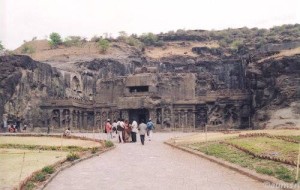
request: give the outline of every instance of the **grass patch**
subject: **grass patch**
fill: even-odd
[[[298,142],[300,142],[300,136],[285,136],[290,139],[295,140]]]
[[[44,150],[57,151],[61,151],[61,147],[59,146],[51,146],[39,145],[35,145],[17,144],[0,144],[0,148],[18,149],[36,150]],[[91,148],[77,146],[63,146],[62,149],[62,151],[86,151],[90,149]],[[90,147],[92,148],[94,147]]]
[[[264,137],[249,137],[247,138],[238,138],[227,140],[229,142],[252,152],[256,154],[269,156],[271,157],[275,157],[292,161],[296,161],[298,153],[299,145],[295,143],[285,141],[280,139]]]
[[[46,173],[44,172],[39,172],[34,176],[33,180],[37,182],[41,182],[46,180]]]
[[[109,141],[105,141],[105,147],[109,148],[110,147],[114,146],[113,142],[112,142],[108,140]]]
[[[272,169],[264,167],[256,167],[255,169],[257,173],[260,173],[268,175],[274,175],[274,173]]]
[[[196,143],[184,146],[194,149],[204,153],[227,161],[249,169],[254,170],[258,173],[269,175],[277,178],[286,182],[292,182],[294,178],[295,174],[295,169],[297,168],[281,163],[275,162],[275,161],[257,158],[242,151],[229,145],[219,142],[208,142],[207,144],[203,143]]]
[[[286,168],[282,166],[278,166],[280,167],[276,167],[274,173],[275,171],[275,175],[277,178],[287,182],[293,182],[295,174],[294,176],[293,173],[293,172]]]
[[[27,182],[24,188],[26,190],[31,190],[35,189],[36,186],[35,185],[32,181],[28,181],[30,182]]]
[[[89,148],[93,147],[97,147],[101,144],[98,142],[91,141],[89,140],[71,139],[55,137],[38,137],[30,136],[32,137],[24,136],[1,136],[0,141],[0,145],[4,144],[8,144],[27,145],[34,145],[33,147],[34,149],[34,146],[43,146],[48,147],[50,146],[55,147],[59,147],[62,145],[61,144],[66,147],[70,146],[71,147],[73,146],[78,147]]]
[[[94,154],[98,151],[99,151],[99,148],[98,147],[95,147],[91,148],[91,153]]]
[[[43,168],[42,171],[48,174],[51,174],[55,172],[55,171],[54,167],[50,166],[47,166]]]
[[[77,153],[71,152],[67,155],[67,160],[69,161],[73,161],[79,159],[80,157]]]

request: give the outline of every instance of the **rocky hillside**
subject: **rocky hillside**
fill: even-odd
[[[101,52],[98,43],[100,38],[89,41],[82,39],[75,44],[62,44],[57,47],[51,47],[46,40],[38,40],[27,42],[13,52],[14,55],[0,56],[0,117],[4,112],[9,113],[14,117],[20,116],[29,122],[37,123],[40,116],[38,106],[43,97],[49,97],[53,96],[62,97],[72,96],[74,92],[70,83],[65,76],[76,76],[83,86],[83,92],[79,98],[87,99],[94,93],[93,86],[97,85],[95,79],[104,79],[132,74],[137,67],[167,65],[171,69],[173,65],[203,64],[212,63],[217,65],[225,62],[240,61],[247,72],[239,75],[245,75],[246,84],[245,89],[251,93],[252,99],[252,121],[255,128],[300,127],[300,24],[279,26],[269,29],[248,28],[230,29],[218,31],[190,30],[179,30],[158,35],[148,34],[138,36],[134,35],[130,36],[124,35],[116,39],[108,39],[110,46],[106,52]]]

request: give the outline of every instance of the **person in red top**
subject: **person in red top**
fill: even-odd
[[[107,140],[112,139],[112,125],[110,123],[110,119],[107,119],[107,121],[105,125],[105,129],[107,134],[107,139],[109,139]]]

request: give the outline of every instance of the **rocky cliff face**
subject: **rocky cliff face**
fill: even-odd
[[[37,126],[41,125],[43,116],[40,112],[39,106],[43,100],[50,98],[58,99],[71,98],[87,101],[94,100],[100,103],[111,101],[112,105],[117,102],[110,96],[126,96],[127,92],[123,92],[121,87],[129,83],[129,79],[124,78],[130,75],[134,75],[138,69],[141,74],[143,67],[148,67],[157,81],[156,88],[160,89],[162,100],[158,101],[156,95],[152,94],[151,100],[144,100],[150,104],[158,105],[159,101],[165,103],[187,99],[191,100],[198,96],[202,96],[209,92],[216,95],[215,91],[223,88],[224,93],[237,91],[249,93],[251,97],[246,101],[250,102],[251,108],[226,108],[216,110],[225,115],[241,115],[245,112],[245,117],[250,110],[253,128],[300,127],[300,25],[293,25],[268,30],[258,29],[236,29],[220,31],[183,31],[170,34],[157,35],[160,42],[140,49],[128,45],[123,42],[113,41],[113,44],[107,54],[100,54],[93,43],[89,42],[82,47],[59,49],[51,58],[51,53],[56,50],[43,50],[41,54],[35,53],[32,57],[45,63],[36,61],[25,55],[16,55],[12,56],[6,55],[0,57],[0,117],[5,113],[10,114],[9,119],[23,118],[27,122]],[[209,121],[216,116],[208,116]],[[214,109],[207,113],[213,115]]]
[[[252,93],[252,104],[254,115],[254,122],[256,126],[265,127],[279,127],[283,126],[288,127],[295,127],[300,125],[299,121],[300,117],[299,113],[300,103],[300,55],[296,55],[289,57],[285,57],[281,59],[274,59],[268,60],[258,63],[249,64],[246,71],[246,75],[248,80],[248,87]],[[282,112],[280,114],[276,112]]]
[[[59,74],[56,69],[47,64],[41,63],[33,60],[27,56],[20,56],[17,55],[13,56],[0,56],[0,67],[1,71],[0,78],[0,96],[1,100],[0,105],[0,115],[2,116],[4,113],[9,114],[9,122],[11,122],[19,117],[21,119],[26,123],[32,123],[37,126],[40,118],[39,111],[39,105],[42,97],[46,97],[52,94],[57,90],[53,84],[57,82],[57,86],[63,86],[59,78]]]

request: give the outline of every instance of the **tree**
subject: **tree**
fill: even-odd
[[[0,50],[4,50],[5,49],[4,46],[3,47],[1,40],[0,43]]]
[[[101,52],[105,53],[109,47],[110,45],[109,41],[106,39],[100,39],[98,43],[98,47],[99,47]]]
[[[158,38],[155,34],[151,33],[145,33],[147,34],[143,34],[140,36],[140,40],[146,45],[155,45],[155,44],[158,40]]]
[[[52,47],[56,47],[61,44],[62,44],[62,40],[60,35],[58,33],[54,32],[50,34],[50,39],[49,43]]]
[[[119,34],[118,40],[125,42],[126,42],[127,38],[128,38],[128,34],[124,31],[120,31]]]

